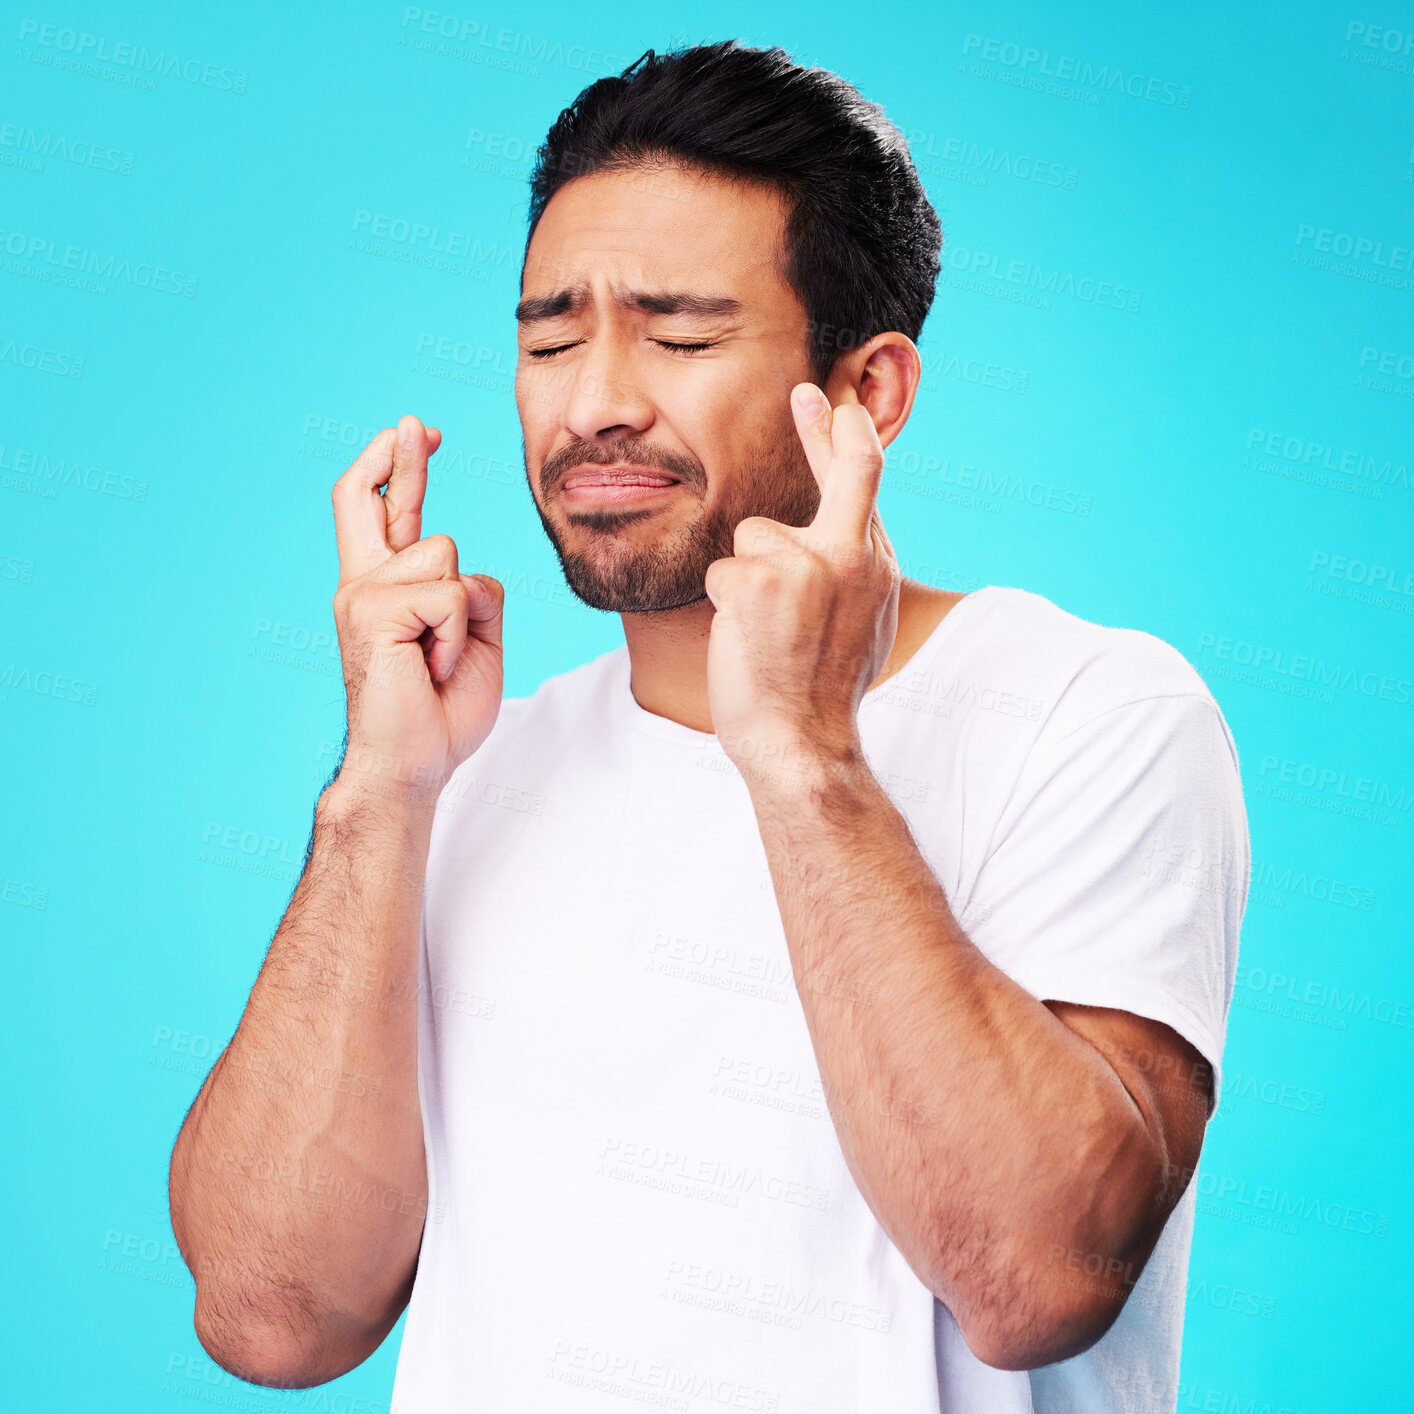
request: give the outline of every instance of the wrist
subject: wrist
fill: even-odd
[[[813,799],[828,793],[856,789],[873,779],[856,733],[834,737],[814,731],[807,735],[774,736],[755,743],[744,739],[735,751],[723,744],[754,797],[774,796],[784,799]]]
[[[346,763],[321,794],[317,808],[320,814],[338,818],[354,815],[374,815],[385,818],[391,823],[413,824],[422,817],[431,818],[447,779],[440,774],[410,778],[388,772],[353,769]]]

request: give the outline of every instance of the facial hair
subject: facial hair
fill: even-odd
[[[588,551],[566,550],[559,533],[532,496],[543,527],[555,550],[569,589],[590,608],[621,613],[655,613],[685,607],[706,600],[705,574],[712,561],[733,556],[736,524],[749,516],[763,516],[791,526],[808,526],[819,508],[819,489],[792,423],[788,421],[748,454],[715,506],[702,506],[690,522],[649,545],[613,535],[616,528],[654,513],[647,509],[576,511],[572,517],[576,530],[593,537]],[[623,463],[677,475],[685,488],[701,501],[707,484],[706,473],[694,457],[658,449],[639,439],[612,437],[593,444],[578,440],[548,458],[539,473],[541,496],[547,499],[570,468],[582,464],[605,465]]]

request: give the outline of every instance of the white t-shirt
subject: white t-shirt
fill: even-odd
[[[905,1263],[854,1186],[828,1114],[751,799],[716,739],[645,711],[633,698],[624,646],[504,703],[494,731],[445,788],[433,832],[424,899],[418,1072],[430,1179],[428,1216],[398,1363],[392,1414],[504,1411],[748,1410],[795,1414],[1093,1414],[1174,1409],[1195,1192],[1191,1183],[1115,1326],[1086,1354],[1030,1373],[994,1371],[969,1353],[950,1314]],[[1125,1009],[1170,1024],[1212,1062],[1216,1092],[1251,860],[1235,744],[1204,682],[1178,651],[1147,633],[1094,625],[1021,588],[987,586],[958,601],[903,671],[865,695],[858,717],[864,750],[975,945],[1037,997]]]

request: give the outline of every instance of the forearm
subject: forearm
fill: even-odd
[[[993,1345],[992,1328],[1055,1330],[1056,1251],[1094,1253],[1121,1265],[1147,1256],[1152,1194],[1163,1164],[1137,1105],[1103,1056],[985,957],[967,938],[902,818],[860,756],[825,765],[797,753],[797,765],[751,785],[804,1011],[845,1157],[865,1199],[910,1265],[981,1344]]]
[[[426,1175],[417,1085],[418,920],[432,814],[432,804],[367,793],[337,781],[319,800],[310,859],[270,949],[234,1036],[193,1106],[172,1154],[171,1183],[173,1229],[197,1281],[197,1331],[225,1349],[247,1350],[252,1335],[308,1351],[342,1352],[364,1340],[372,1350],[405,1304],[426,1214]]]

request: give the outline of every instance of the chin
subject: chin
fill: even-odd
[[[660,613],[688,607],[707,601],[706,588],[700,585],[694,588],[679,587],[671,589],[655,586],[612,584],[566,575],[566,581],[572,593],[589,607],[600,611],[620,613]]]

